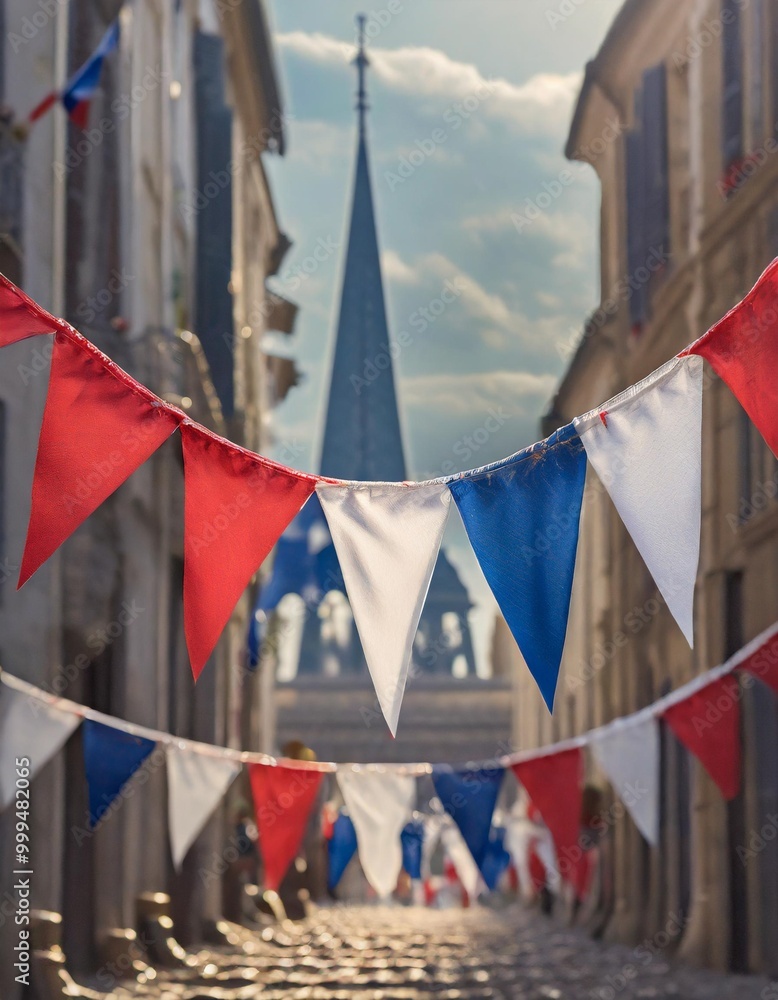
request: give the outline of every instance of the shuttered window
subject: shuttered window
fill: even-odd
[[[626,136],[627,268],[632,291],[630,299],[630,319],[633,327],[640,327],[649,319],[650,308],[651,281],[647,279],[647,263],[670,252],[669,179],[667,89],[665,64],[661,63],[644,72],[641,86],[635,93],[635,126]]]
[[[722,6],[723,89],[722,96],[722,145],[723,167],[725,171],[743,157],[743,60],[741,7],[735,0],[726,0]]]

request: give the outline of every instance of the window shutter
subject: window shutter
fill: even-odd
[[[652,251],[663,250],[665,254],[670,252],[667,94],[666,71],[664,62],[646,71],[643,78],[643,128],[645,159],[645,179],[646,241],[643,251],[643,266]]]
[[[644,255],[645,239],[645,222],[643,137],[639,126],[626,135],[626,186],[627,208],[627,272],[631,283],[639,268],[645,263]],[[643,285],[631,285],[632,291],[629,301],[630,319],[633,326],[644,323],[647,317],[647,299],[646,290]]]
[[[723,35],[723,69],[722,144],[723,166],[725,171],[743,155],[743,78],[742,33],[741,8],[732,0],[726,0],[722,7]]]
[[[749,129],[749,153],[762,145],[766,137],[764,125],[764,103],[765,81],[764,77],[765,51],[764,41],[767,36],[767,27],[765,21],[765,6],[763,0],[752,0],[751,9],[751,21],[749,41],[749,97],[748,101]]]

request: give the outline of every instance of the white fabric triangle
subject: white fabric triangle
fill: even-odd
[[[413,644],[449,513],[451,496],[446,484],[415,486],[371,483],[340,486],[318,483],[317,492],[328,523],[343,574],[349,601],[381,709],[394,737],[411,660]]]
[[[415,805],[416,791],[415,777],[384,771],[356,770],[338,770],[338,783],[356,832],[359,858],[368,881],[382,899],[388,898],[395,889],[402,864],[401,832],[409,818]]]
[[[36,698],[12,689],[5,684],[0,684],[0,812],[15,799],[17,777],[23,777],[30,781],[59,750],[82,721],[79,716],[58,709]],[[30,763],[18,765],[30,769],[27,775],[17,774],[17,760],[24,759]]]
[[[629,812],[641,833],[651,845],[656,845],[659,837],[660,783],[660,740],[657,720],[651,715],[638,722],[618,722],[605,728],[601,733],[592,734],[590,746],[595,758]]]
[[[697,356],[672,359],[647,378],[586,415],[573,420],[590,461],[611,498],[653,578],[689,644],[693,646],[693,598],[699,558],[701,510],[701,435],[703,358]]]
[[[485,887],[480,871],[459,829],[454,821],[450,820],[443,827],[441,831],[441,841],[445,852],[456,870],[457,875],[471,902],[475,902],[481,892]]]
[[[196,753],[168,745],[166,758],[167,766],[169,827],[172,856],[176,870],[180,869],[187,852],[241,769],[238,762],[228,759]]]

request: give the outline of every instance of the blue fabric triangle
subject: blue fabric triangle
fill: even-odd
[[[355,829],[352,821],[349,816],[341,813],[334,822],[332,836],[329,841],[328,858],[328,887],[330,891],[334,890],[340,880],[357,849],[357,841]]]
[[[587,464],[585,450],[571,423],[543,441],[503,461],[466,474],[448,483],[478,560],[503,615],[550,711],[553,706],[567,626]]]
[[[401,833],[402,853],[402,866],[411,879],[421,879],[421,868],[423,837],[423,826],[420,822],[412,821],[407,824]]]
[[[91,720],[85,720],[83,727],[83,740],[84,760],[89,796],[89,825],[93,828],[97,825],[118,796],[123,787],[154,749],[156,745],[154,741],[135,736]]]
[[[447,765],[433,765],[432,778],[436,792],[445,810],[455,821],[478,867],[482,869],[488,846],[492,817],[505,771],[498,767],[455,770]]]
[[[497,886],[502,875],[507,869],[511,862],[511,858],[504,845],[505,829],[501,827],[494,827],[491,831],[482,869],[484,880],[489,890],[494,890]]]

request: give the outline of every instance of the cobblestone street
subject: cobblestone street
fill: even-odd
[[[417,908],[340,907],[321,910],[304,922],[237,934],[233,944],[198,955],[200,970],[194,979],[185,973],[161,974],[154,995],[245,1000],[258,996],[266,1000],[412,1000],[429,997],[469,1000],[556,1000],[636,1000],[640,998],[673,998],[679,1000],[772,1000],[778,993],[764,978],[722,976],[673,964],[660,954],[595,943],[581,932],[563,929],[538,913],[517,907],[498,911],[486,909],[436,911]]]

